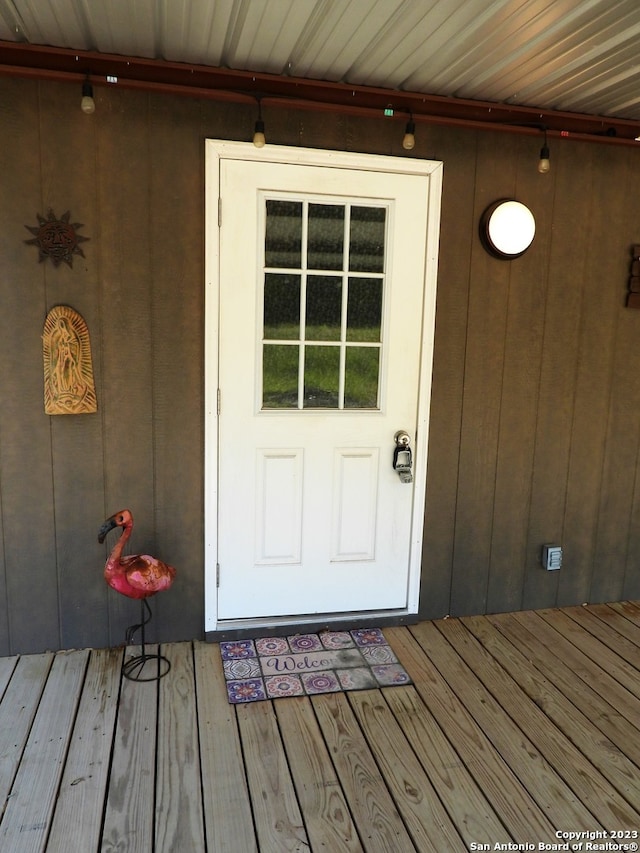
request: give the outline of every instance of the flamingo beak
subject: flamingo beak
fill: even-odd
[[[98,536],[98,542],[102,544],[110,530],[118,526],[115,520],[115,516],[112,516],[103,523],[100,528]]]

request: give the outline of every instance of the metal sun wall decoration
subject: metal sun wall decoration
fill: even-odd
[[[632,260],[629,280],[628,281],[628,289],[626,307],[636,309],[640,309],[640,244],[635,244],[632,248]]]
[[[85,257],[79,243],[87,241],[91,238],[78,235],[76,230],[84,226],[80,223],[70,223],[70,211],[65,212],[59,220],[50,208],[46,218],[36,213],[39,223],[38,227],[24,226],[34,235],[33,239],[25,240],[25,244],[38,246],[40,263],[50,258],[56,268],[63,262],[72,267],[74,254]]]
[[[97,402],[93,374],[89,333],[84,319],[73,309],[67,306],[61,305],[53,308],[46,317],[43,334],[44,390],[45,414],[54,415],[92,413],[97,411]]]

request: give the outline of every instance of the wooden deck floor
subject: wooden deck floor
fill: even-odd
[[[625,603],[440,621],[384,631],[415,684],[411,686],[231,706],[227,703],[218,645],[195,642],[162,646],[172,665],[171,673],[157,683],[134,683],[121,678],[122,650],[84,650],[0,659],[0,849],[3,853],[123,851],[146,853],[278,853],[307,850],[383,852],[494,850],[498,842],[522,845],[517,849],[561,849],[571,833],[583,833],[581,850],[614,850],[606,843],[638,844],[640,828],[640,603]]]

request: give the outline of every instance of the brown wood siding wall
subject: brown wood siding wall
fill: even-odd
[[[138,617],[137,606],[105,588],[101,575],[104,551],[96,542],[97,527],[107,514],[128,505],[137,517],[132,548],[158,554],[178,567],[179,578],[170,592],[157,598],[152,639],[177,640],[203,636],[204,138],[249,139],[255,114],[244,107],[101,88],[96,91],[97,109],[93,117],[81,114],[77,87],[0,77],[0,356],[0,654],[121,643],[125,627]],[[412,156],[401,150],[402,120],[368,120],[310,113],[265,113],[269,142],[443,160],[444,178],[421,613],[426,618],[639,597],[640,593],[640,312],[624,308],[631,246],[640,241],[640,197],[635,186],[640,150],[551,140],[552,172],[542,177],[535,171],[541,138],[420,126]],[[55,304],[69,304],[83,315],[90,330],[99,409],[95,415],[49,417],[44,414],[41,339],[45,315]],[[478,218],[489,203],[503,196],[516,196],[535,211],[538,229],[532,249],[516,262],[501,262],[486,255],[478,239]],[[75,256],[73,269],[41,262],[25,228],[50,209],[83,224],[85,258]],[[548,574],[540,566],[540,547],[550,541],[564,546],[562,571]]]

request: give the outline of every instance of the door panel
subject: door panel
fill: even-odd
[[[256,523],[256,565],[301,564],[302,525],[302,488],[303,450],[258,449],[257,454],[255,519]]]
[[[395,431],[406,428],[414,441],[425,412],[424,395],[428,398],[433,326],[433,293],[424,287],[429,278],[435,291],[435,273],[427,274],[427,234],[433,231],[434,166],[410,175],[369,169],[268,161],[246,149],[257,161],[219,155],[216,160],[222,211],[219,233],[218,382],[220,407],[217,422],[217,549],[218,579],[215,592],[208,586],[217,622],[344,613],[354,611],[406,610],[417,604],[415,577],[420,545],[424,482],[403,483],[392,467]],[[414,451],[421,472],[426,472],[426,429]],[[216,521],[207,505],[207,527]]]
[[[378,491],[379,453],[378,448],[340,448],[334,450],[333,503],[334,509],[331,556],[331,561],[374,560],[375,556]]]

